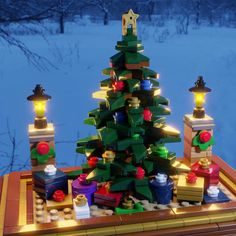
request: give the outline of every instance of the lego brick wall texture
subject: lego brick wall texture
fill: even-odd
[[[78,220],[80,221],[72,221],[70,220],[64,223],[54,222],[42,224],[38,224],[28,225],[33,223],[32,204],[32,182],[30,179],[30,173],[20,172],[22,173],[11,173],[9,176],[9,183],[14,182],[15,188],[8,188],[3,191],[6,193],[5,199],[6,203],[8,195],[15,205],[4,204],[4,209],[6,209],[4,222],[4,235],[38,235],[48,233],[55,234],[74,235],[76,231],[82,234],[89,235],[95,233],[98,235],[105,235],[134,233],[138,235],[141,232],[146,235],[188,235],[192,234],[211,235],[212,231],[216,235],[224,235],[236,233],[236,225],[233,223],[236,222],[236,202],[232,201],[221,204],[217,203],[198,206],[161,210],[150,212],[137,213],[132,215],[125,215],[100,217]],[[26,191],[27,200],[26,203],[27,225],[23,226],[23,227],[18,224],[20,199],[19,200],[20,185],[21,179],[27,184]],[[213,157],[213,161],[220,162],[220,157]],[[227,169],[227,163],[221,169],[221,173]],[[4,199],[1,199],[1,210],[3,207]],[[231,170],[230,175],[235,174],[235,171]],[[65,226],[61,227],[58,227],[60,224]],[[66,169],[70,172],[70,167]],[[3,184],[6,177],[4,176]]]

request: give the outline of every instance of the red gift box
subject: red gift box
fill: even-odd
[[[219,169],[220,169],[218,165],[214,164],[210,164],[208,167],[204,168],[202,166],[199,162],[195,162],[191,167],[191,171],[195,173],[198,177],[204,177],[204,190],[205,190],[211,185],[217,185],[219,182]]]
[[[110,192],[108,187],[105,185],[103,185],[98,191],[94,193],[94,202],[97,204],[112,207],[118,207],[119,204],[123,195],[122,193],[118,192]]]

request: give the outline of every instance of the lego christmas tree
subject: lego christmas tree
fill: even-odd
[[[99,182],[109,182],[108,192],[120,192],[130,194],[140,199],[147,199],[152,202],[152,193],[149,187],[149,176],[162,172],[168,175],[171,171],[171,167],[176,158],[175,153],[171,152],[165,147],[165,143],[180,142],[179,132],[165,123],[165,116],[170,114],[170,110],[168,107],[169,101],[164,97],[160,95],[159,83],[157,80],[160,76],[154,71],[149,68],[149,58],[142,54],[144,48],[137,36],[136,20],[139,16],[131,10],[122,16],[122,40],[117,42],[116,49],[119,52],[110,58],[110,67],[103,70],[103,74],[110,77],[108,79],[102,80],[100,84],[101,90],[93,94],[94,98],[102,99],[99,103],[99,107],[89,112],[89,117],[85,119],[85,124],[94,125],[98,131],[97,135],[82,139],[77,142],[77,152],[86,155],[88,162],[84,167],[84,172],[88,172],[87,181],[95,180]]]

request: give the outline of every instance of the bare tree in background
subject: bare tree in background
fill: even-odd
[[[93,6],[99,9],[103,14],[103,23],[104,25],[108,25],[109,23],[109,12],[113,2],[113,0],[84,0],[88,5],[89,6]]]
[[[54,8],[55,18],[57,18],[59,23],[59,32],[62,34],[64,34],[65,30],[65,21],[67,17],[74,14],[75,4],[78,1],[74,0],[56,0],[54,4],[55,7]]]
[[[50,18],[52,15],[52,11],[55,6],[51,4],[42,4],[48,2],[44,0],[40,1],[34,0],[29,1],[25,0],[0,0],[0,38],[4,41],[11,46],[17,47],[25,56],[28,60],[31,63],[37,68],[41,70],[47,69],[48,65],[54,67],[50,61],[44,57],[36,53],[31,51],[22,41],[13,36],[8,28],[9,25],[13,23],[17,23],[21,24],[31,22],[35,22],[39,23],[42,20]]]
[[[29,167],[29,158],[26,158],[26,160],[22,162],[19,158],[17,151],[21,143],[21,141],[17,141],[16,135],[16,131],[14,130],[12,131],[9,124],[9,122],[7,119],[7,131],[2,133],[0,133],[0,136],[4,137],[5,142],[1,141],[0,142],[0,158],[3,159],[2,163],[0,167],[0,175],[3,175],[10,172],[15,171],[19,171],[23,169],[28,169]]]

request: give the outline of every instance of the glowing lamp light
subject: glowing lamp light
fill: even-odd
[[[44,91],[43,87],[39,84],[38,83],[33,91],[33,94],[27,97],[27,100],[32,101],[33,103],[35,114],[34,127],[38,129],[42,129],[47,127],[47,120],[45,116],[46,108],[47,101],[51,99],[51,96],[48,95],[44,93],[45,89]]]
[[[199,76],[197,81],[195,82],[195,86],[190,88],[189,91],[193,93],[194,95],[195,107],[193,113],[193,117],[196,118],[204,118],[205,116],[205,110],[203,106],[204,106],[205,101],[205,97],[207,93],[211,91],[211,89],[207,87],[205,87],[205,83],[202,76]]]

